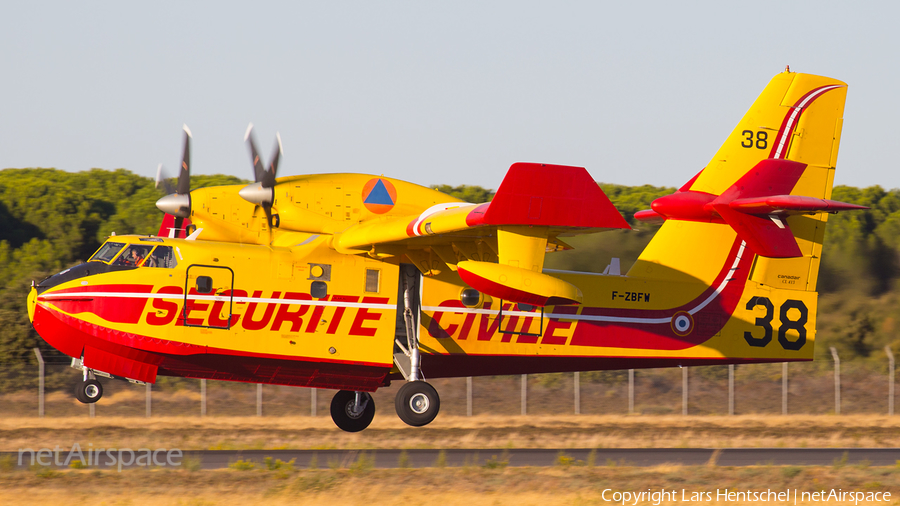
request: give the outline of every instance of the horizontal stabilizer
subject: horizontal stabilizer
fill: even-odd
[[[740,238],[746,242],[751,251],[764,257],[783,258],[801,257],[802,253],[794,237],[793,233],[787,225],[779,219],[772,219],[767,216],[763,217],[751,214],[746,214],[732,209],[726,204],[717,204],[715,209],[725,222],[732,227]]]
[[[746,198],[735,199],[728,204],[731,209],[748,214],[764,214],[783,213],[790,214],[820,212],[834,212],[852,210],[863,210],[868,208],[863,206],[836,201],[811,197],[787,195],[779,195],[768,197]]]
[[[788,258],[804,256],[786,220],[789,215],[868,209],[864,206],[807,196],[790,194],[808,166],[804,163],[781,159],[766,159],[761,161],[720,195],[688,190],[681,190],[673,194],[658,198],[651,203],[652,209],[636,212],[634,218],[643,222],[656,223],[669,219],[729,224],[754,253],[765,257]]]

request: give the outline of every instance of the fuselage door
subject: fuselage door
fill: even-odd
[[[226,329],[230,329],[232,321],[234,272],[229,267],[193,264],[187,267],[184,293],[185,297],[182,313],[180,317],[186,326]],[[191,315],[196,309],[196,314],[208,314],[208,319]]]

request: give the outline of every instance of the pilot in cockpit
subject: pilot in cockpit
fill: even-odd
[[[139,266],[143,263],[146,256],[152,248],[152,246],[136,245],[130,245],[118,258],[113,265],[135,266],[135,267]]]

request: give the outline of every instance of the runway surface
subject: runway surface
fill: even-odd
[[[123,469],[145,466],[155,458],[158,463],[168,467],[188,463],[199,464],[202,469],[216,469],[225,468],[237,461],[253,462],[257,468],[266,468],[265,459],[287,461],[294,460],[294,468],[309,468],[313,464],[320,469],[349,467],[363,459],[376,468],[421,467],[433,467],[443,465],[451,467],[505,465],[512,467],[530,466],[541,467],[557,465],[564,461],[574,464],[586,464],[591,461],[598,466],[653,466],[662,464],[736,466],[783,465],[829,466],[837,464],[853,464],[866,463],[872,466],[895,466],[900,460],[900,448],[739,448],[713,449],[688,448],[682,449],[465,449],[439,450],[435,449],[389,450],[214,450],[184,451],[182,457],[163,451],[141,459],[140,450],[134,449],[135,455],[129,455],[127,450],[116,451],[111,455],[105,452],[91,459],[91,468],[118,468],[121,462]],[[63,449],[58,456],[46,452],[40,462],[55,467],[64,467],[70,449]],[[0,459],[11,457],[20,469],[31,466],[31,454],[25,453],[19,459],[19,452],[0,452]],[[172,459],[166,466],[167,455]],[[78,460],[76,455],[68,461]]]

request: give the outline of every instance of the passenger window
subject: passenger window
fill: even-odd
[[[380,271],[373,269],[367,269],[366,273],[365,292],[375,293],[379,292],[380,286]]]
[[[152,249],[152,246],[138,245],[131,245],[122,252],[112,265],[135,266],[139,266],[145,261],[147,256]]]
[[[88,261],[98,261],[106,263],[109,263],[125,245],[125,243],[117,242],[106,242],[101,247]]]
[[[172,247],[168,246],[157,246],[143,264],[144,267],[173,268],[177,267],[177,261]]]

